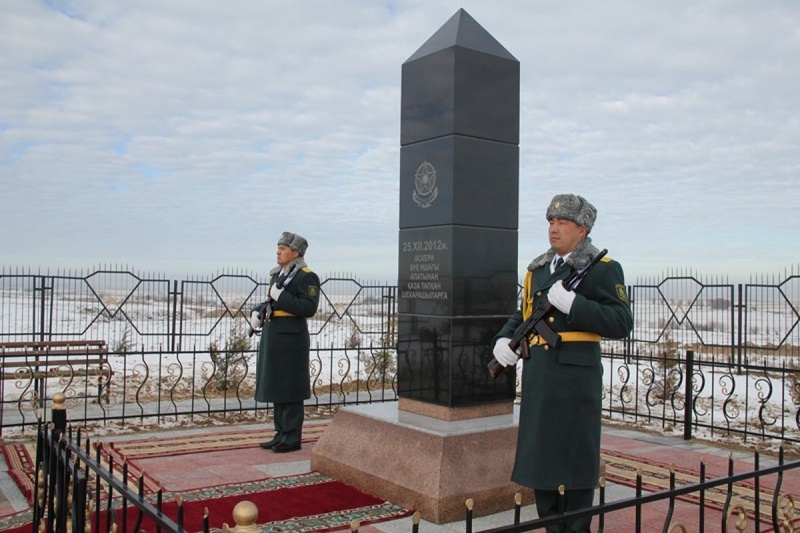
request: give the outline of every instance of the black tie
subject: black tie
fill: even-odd
[[[554,272],[558,270],[563,264],[564,263],[564,259],[560,257],[559,257],[555,263]]]

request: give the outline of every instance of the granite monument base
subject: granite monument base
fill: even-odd
[[[401,410],[397,403],[385,403],[341,408],[312,450],[311,469],[324,474],[388,501],[419,512],[423,519],[436,524],[441,524],[463,520],[466,516],[466,501],[471,498],[474,502],[473,517],[483,516],[515,508],[515,493],[521,493],[523,505],[533,501],[533,491],[510,482],[517,439],[517,425],[512,407],[508,414],[464,419],[455,413],[447,420]]]

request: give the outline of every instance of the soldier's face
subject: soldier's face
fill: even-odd
[[[295,251],[289,247],[285,245],[279,245],[277,249],[277,263],[282,267],[286,266],[299,256],[299,253]]]
[[[552,248],[561,256],[571,252],[586,238],[587,231],[586,227],[580,225],[568,219],[556,218],[552,218],[549,222],[549,241]]]

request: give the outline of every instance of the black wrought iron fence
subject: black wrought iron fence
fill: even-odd
[[[686,438],[699,431],[712,438],[732,436],[740,440],[761,439],[800,441],[800,294],[800,276],[794,269],[783,276],[763,277],[741,284],[726,283],[716,279],[704,280],[690,273],[676,272],[659,279],[639,281],[630,288],[635,327],[629,340],[605,343],[606,386],[604,410],[609,418],[658,426],[662,429],[681,429]]]
[[[142,419],[149,417],[267,412],[254,402],[254,362],[260,336],[248,336],[250,308],[265,299],[269,280],[250,273],[228,272],[205,279],[171,280],[159,275],[145,275],[126,270],[101,269],[87,273],[48,274],[3,270],[0,274],[0,356],[3,362],[3,378],[0,382],[0,427],[32,426],[54,393],[65,393],[72,413],[87,421]],[[396,399],[396,359],[394,346],[396,322],[396,286],[366,282],[347,276],[329,276],[322,281],[319,311],[308,321],[312,339],[311,367],[313,395],[309,405],[318,407]],[[54,358],[55,345],[77,340],[102,339],[108,352],[90,368],[79,350]],[[11,368],[11,347],[16,353],[16,366]]]
[[[632,348],[645,352],[691,349],[701,358],[715,359],[726,358],[730,364],[740,368],[746,364],[758,364],[766,366],[780,366],[783,361],[798,361],[800,353],[800,274],[793,269],[782,276],[762,276],[747,283],[734,284],[714,279],[705,280],[689,273],[669,273],[660,278],[638,280],[629,290],[633,306],[635,328],[630,338]]]
[[[80,430],[75,437],[67,427],[64,398],[57,395],[53,410],[53,422],[48,424],[38,423],[31,527],[31,531],[55,532],[116,531],[139,531],[152,530],[178,533],[186,530],[181,499],[177,497],[177,509],[169,513],[164,504],[164,491],[160,486],[155,494],[145,494],[143,474],[136,479],[128,472],[128,464],[115,465],[112,457],[101,457],[104,450],[98,445],[92,446],[88,438],[82,440]],[[210,531],[207,512],[202,521],[203,526],[194,530]]]
[[[67,428],[64,397],[57,395],[52,414],[52,425],[39,425],[36,455],[36,471],[31,525],[33,531],[110,531],[114,523],[124,531],[155,529],[159,531],[209,531],[211,519],[207,507],[201,518],[198,506],[185,512],[180,492],[166,495],[160,485],[155,492],[146,493],[143,470],[135,474],[129,471],[127,461],[120,465],[98,445],[81,438],[80,429],[74,437],[71,428]],[[784,476],[800,467],[800,461],[785,461],[782,447],[775,465],[762,467],[758,450],[753,453],[753,467],[750,471],[735,473],[733,455],[728,458],[727,475],[709,479],[702,461],[697,472],[678,480],[674,464],[669,467],[668,489],[657,491],[647,486],[641,468],[636,471],[633,497],[606,501],[606,478],[602,474],[598,484],[599,503],[590,508],[521,522],[521,494],[515,496],[514,523],[484,531],[484,533],[512,533],[548,528],[559,528],[566,522],[587,517],[594,520],[598,531],[621,516],[632,531],[687,531],[695,528],[699,531],[746,531],[755,530],[794,531],[797,524],[795,499],[783,488]],[[473,498],[465,502],[465,532],[473,531]],[[244,497],[236,506],[249,505],[248,518],[255,520],[255,505]],[[418,532],[420,519],[418,511],[409,524],[412,532]],[[358,531],[358,520],[351,523],[352,531]],[[559,508],[564,509],[563,487]],[[243,530],[253,523],[236,524]],[[623,518],[632,514],[632,519]]]
[[[231,329],[244,325],[252,307],[266,299],[269,280],[251,273],[230,272],[214,275],[207,279],[170,280],[161,275],[145,275],[127,270],[102,270],[86,273],[44,274],[20,271],[0,271],[0,343],[19,341],[45,341],[75,339],[104,339],[115,354],[141,350],[148,352],[188,352],[207,349],[212,344],[224,345],[231,337]],[[379,343],[382,337],[393,334],[396,297],[396,288],[390,285],[365,282],[350,276],[330,276],[322,281],[320,307],[309,328],[320,346],[354,347]]]
[[[713,479],[706,479],[704,464],[700,464],[700,473],[697,482],[680,484],[673,467],[669,473],[669,489],[656,492],[645,490],[641,471],[636,474],[634,497],[606,502],[605,479],[601,478],[599,485],[599,503],[589,508],[522,522],[517,509],[513,524],[484,530],[480,533],[522,533],[546,528],[564,530],[571,521],[588,518],[594,520],[598,532],[604,532],[607,523],[612,522],[617,515],[634,514],[628,530],[636,533],[658,531],[672,532],[701,531],[757,531],[793,532],[797,523],[795,516],[796,506],[793,496],[782,489],[785,474],[800,467],[800,461],[786,462],[781,448],[777,465],[764,468],[759,467],[759,453],[754,452],[754,470],[742,473],[734,473],[733,460],[729,459],[728,475]],[[711,513],[705,498],[715,490],[724,492],[725,497],[719,513]],[[760,486],[774,484],[771,501],[760,501]],[[749,485],[755,486],[755,495],[751,500],[740,495],[749,489]],[[471,515],[467,513],[466,532],[472,532]],[[563,489],[558,507],[564,509]],[[648,518],[643,518],[648,511]]]
[[[2,363],[0,427],[35,425],[36,414],[56,391],[66,393],[71,410],[89,421],[221,413],[260,412],[253,399],[255,353],[259,336],[248,337],[246,318],[252,306],[266,298],[268,279],[255,274],[235,271],[181,281],[106,267],[81,274],[0,270],[0,351],[13,342],[55,342],[73,339],[107,341],[107,366],[90,367],[80,361],[47,369],[27,363],[13,369]],[[627,340],[604,342],[605,414],[609,419],[658,425],[663,429],[709,432],[742,438],[778,439],[800,442],[800,275],[795,268],[783,274],[736,284],[682,272],[637,281],[629,287],[636,328]],[[353,403],[396,400],[396,286],[385,283],[367,283],[346,275],[323,277],[319,312],[311,319],[313,407],[328,407]]]

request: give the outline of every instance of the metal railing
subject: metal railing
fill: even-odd
[[[163,490],[159,489],[155,495],[144,496],[143,476],[136,481],[128,477],[128,464],[117,465],[121,470],[121,476],[115,475],[115,466],[111,460],[108,467],[103,466],[100,446],[94,446],[94,454],[89,439],[82,440],[80,430],[73,439],[72,431],[66,427],[66,408],[63,395],[58,394],[55,398],[51,424],[38,423],[31,531],[52,533],[83,533],[87,531],[140,531],[145,520],[157,531],[185,532],[183,515],[179,501],[177,516],[173,518],[167,515],[163,506]],[[202,531],[209,532],[207,516]],[[138,490],[131,489],[130,482],[138,483]]]
[[[704,464],[700,464],[699,482],[683,485],[677,484],[674,468],[670,473],[669,490],[645,493],[642,474],[637,472],[634,497],[608,502],[605,498],[605,480],[601,478],[599,484],[599,504],[592,507],[528,521],[521,522],[518,503],[513,524],[485,530],[480,533],[520,533],[548,527],[563,528],[569,522],[583,518],[596,519],[596,531],[603,533],[607,521],[616,514],[633,511],[634,515],[628,530],[636,533],[658,531],[670,532],[711,531],[730,532],[758,531],[793,532],[797,524],[796,503],[792,495],[783,491],[783,478],[785,473],[800,467],[800,461],[785,462],[782,448],[776,466],[759,468],[759,452],[754,452],[754,470],[736,474],[733,469],[733,458],[729,459],[728,475],[706,480]],[[706,495],[713,489],[722,487],[725,492],[725,498],[718,515],[719,522],[715,526],[709,517],[709,509],[704,505]],[[770,501],[760,501],[759,486],[771,476],[775,478],[774,491]],[[747,483],[754,483],[756,496],[747,507],[740,496],[740,488]],[[665,503],[666,511],[661,507],[649,519],[644,518],[645,509]],[[681,507],[680,500],[689,497],[694,497],[696,502]],[[558,508],[565,509],[563,486],[559,488],[562,497]],[[471,514],[468,509],[466,531],[471,532]],[[769,509],[768,520],[764,519],[763,507]]]
[[[766,440],[800,442],[800,274],[793,268],[782,276],[762,276],[744,284],[734,284],[715,279],[703,279],[686,272],[670,273],[659,279],[639,280],[629,288],[634,316],[634,331],[626,341],[604,342],[604,362],[606,373],[603,410],[608,418],[634,423],[654,425],[660,429],[682,428],[685,439],[701,430],[711,438],[729,437],[741,440]]]
[[[109,347],[107,370],[92,376],[76,362],[59,367],[44,379],[36,366],[4,370],[0,386],[0,434],[7,427],[33,427],[55,392],[64,393],[75,421],[98,422],[178,416],[237,415],[266,416],[267,407],[254,402],[255,377],[254,370],[259,336],[247,336],[250,309],[265,298],[269,280],[237,272],[178,282],[157,276],[105,269],[83,274],[0,272],[0,358],[4,343],[82,339],[105,339]],[[396,286],[368,283],[344,276],[332,276],[322,280],[319,310],[309,321],[312,339],[311,364],[312,398],[306,404],[322,410],[345,404],[396,400],[396,358],[394,350],[396,319]],[[103,393],[90,399],[89,390]]]
[[[0,434],[7,427],[32,427],[55,392],[65,393],[75,420],[108,422],[174,416],[239,415],[266,416],[266,409],[254,403],[254,362],[258,338],[245,335],[250,308],[265,298],[268,280],[251,273],[226,272],[203,279],[171,280],[159,275],[145,275],[125,269],[100,269],[84,273],[47,273],[2,269],[0,273],[0,347],[3,342],[81,339],[104,339],[108,344],[111,375],[107,383],[69,366],[37,387],[31,368],[16,375],[6,371],[0,383]],[[680,272],[638,281],[628,287],[636,328],[627,340],[603,342],[603,362],[606,367],[603,411],[608,419],[682,430],[687,437],[701,431],[742,440],[759,439],[800,442],[800,275],[794,268],[783,275],[736,284]],[[384,283],[365,283],[344,274],[323,278],[319,311],[309,322],[312,335],[312,397],[308,405],[323,410],[352,403],[396,401],[396,286]]]
[[[606,522],[619,513],[634,513],[633,519],[626,520],[630,531],[687,531],[691,530],[706,531],[747,531],[754,530],[793,531],[796,524],[796,503],[792,495],[783,491],[783,478],[786,473],[800,467],[800,461],[786,462],[781,448],[776,465],[762,468],[758,451],[754,452],[753,470],[735,474],[733,456],[729,455],[727,475],[707,480],[704,461],[700,463],[696,483],[681,484],[677,483],[674,465],[670,467],[669,489],[654,492],[645,490],[641,468],[636,472],[633,497],[607,502],[604,477],[599,479],[599,503],[589,508],[521,522],[521,494],[516,494],[513,524],[483,531],[486,533],[515,533],[549,527],[560,527],[570,521],[586,517],[596,520],[597,531],[604,532]],[[39,424],[32,516],[32,531],[60,532],[109,531],[114,523],[123,531],[140,531],[145,523],[161,531],[178,533],[185,530],[181,494],[170,495],[178,504],[173,518],[165,511],[163,491],[159,488],[155,494],[144,494],[143,471],[137,480],[128,474],[127,463],[115,466],[113,460],[107,460],[108,467],[104,466],[100,447],[82,439],[79,429],[75,439],[66,425],[67,414],[63,395],[56,395],[52,415],[52,423],[46,426]],[[724,493],[724,503],[713,511],[705,505],[706,495],[715,489]],[[465,503],[465,532],[473,532],[473,501],[470,497]],[[410,526],[412,533],[419,533],[420,515],[416,512]],[[210,518],[207,509],[202,519],[203,531],[209,531]],[[237,524],[237,530],[255,530],[255,524]],[[755,494],[746,503],[740,495],[749,491]],[[564,493],[562,489],[559,509],[564,509]],[[658,510],[644,518],[645,512],[652,507]],[[351,526],[351,531],[358,531],[359,524],[355,521]],[[236,507],[247,504],[254,508],[253,503],[242,500]],[[762,501],[762,487],[770,487]],[[711,519],[718,520],[718,529]]]

